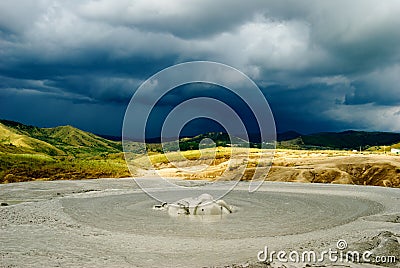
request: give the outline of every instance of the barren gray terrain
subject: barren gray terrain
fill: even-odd
[[[266,246],[272,250],[325,250],[336,247],[336,242],[341,239],[346,240],[350,249],[370,250],[377,254],[399,256],[400,214],[400,189],[376,187],[324,184],[310,184],[267,182],[255,193],[247,193],[247,183],[241,183],[223,199],[229,204],[239,208],[235,213],[211,218],[203,217],[170,217],[166,212],[151,209],[157,202],[138,188],[133,179],[100,179],[77,181],[30,182],[0,185],[0,201],[4,204],[0,208],[0,267],[205,267],[230,265],[234,267],[278,267],[283,264],[276,262],[265,264],[257,262],[257,253]],[[327,263],[317,265],[341,267],[372,267],[376,264],[333,264]],[[179,199],[182,193],[164,191],[167,196]],[[185,190],[185,195],[191,193],[196,197],[197,189]],[[285,264],[286,267],[297,266],[303,267],[307,264]],[[154,184],[154,191],[163,191]],[[387,266],[400,266],[398,262]],[[197,182],[181,182],[193,185]]]

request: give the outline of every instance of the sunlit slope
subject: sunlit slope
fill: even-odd
[[[127,169],[121,148],[121,144],[117,142],[107,140],[90,133],[80,130],[71,126],[64,126],[53,128],[41,128],[25,125],[12,121],[0,120],[0,183],[19,182],[23,181],[38,180],[79,179],[84,179],[110,177],[126,177],[130,175]]]
[[[8,127],[0,123],[0,148],[2,152],[15,153],[32,153],[34,152],[47,154],[52,155],[56,155],[63,154],[63,151],[59,149],[53,145],[38,139],[29,136],[24,134],[19,133],[14,129]]]
[[[41,128],[25,125],[11,121],[2,120],[1,123],[5,132],[0,134],[0,140],[2,140],[2,144],[7,144],[7,143],[10,136],[16,142],[12,144],[17,148],[26,148],[32,151],[41,152],[52,155],[66,155],[89,154],[96,154],[100,152],[109,153],[114,153],[121,152],[121,144],[117,142],[107,140],[92,134],[70,126],[63,126],[52,128]],[[13,132],[13,136],[9,134]]]

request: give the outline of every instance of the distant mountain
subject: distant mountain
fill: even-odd
[[[50,155],[67,155],[90,154],[102,152],[109,152],[114,153],[121,152],[122,148],[120,143],[108,140],[95,135],[70,126],[63,126],[52,128],[40,128],[38,127],[25,125],[17,122],[6,120],[0,120],[0,148],[7,152],[35,152],[44,153]]]
[[[358,148],[366,149],[373,146],[391,145],[400,142],[400,133],[379,132],[375,132],[355,131],[349,130],[351,131],[347,131],[336,133],[320,133],[303,136],[301,137],[305,145],[319,146],[332,148],[339,149],[360,149]]]

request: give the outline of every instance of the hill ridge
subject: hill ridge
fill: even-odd
[[[83,153],[100,152],[107,152],[116,153],[121,152],[122,148],[121,144],[117,142],[108,140],[89,132],[84,131],[70,125],[63,126],[59,126],[52,128],[40,128],[35,126],[27,125],[18,122],[7,120],[0,120],[0,123],[3,129],[6,129],[12,133],[15,141],[18,139],[29,141],[30,145],[27,146],[20,142],[12,145],[16,146],[8,150],[13,149],[18,151],[35,152],[48,154],[51,155],[75,155]],[[6,135],[4,130],[0,138],[2,148],[6,147],[6,143],[3,136]],[[42,149],[46,146],[47,150]],[[50,150],[51,147],[54,150]]]
[[[0,145],[1,151],[6,152],[21,152],[19,153],[27,152],[32,153],[30,152],[35,152],[47,154],[52,155],[59,154],[63,151],[53,145],[36,138],[25,135],[16,130],[5,125],[0,122]]]

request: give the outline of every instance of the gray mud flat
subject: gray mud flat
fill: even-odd
[[[345,239],[350,248],[367,250],[378,248],[381,254],[399,254],[400,212],[400,189],[342,185],[301,184],[293,183],[265,183],[256,193],[248,193],[246,183],[241,183],[223,199],[228,203],[238,207],[238,211],[232,214],[210,218],[204,217],[171,217],[164,211],[158,211],[151,209],[157,202],[141,191],[132,179],[101,179],[97,180],[75,181],[34,182],[0,185],[0,202],[10,204],[0,207],[0,267],[203,267],[233,265],[232,267],[258,267],[279,266],[279,263],[257,264],[257,253],[266,246],[272,250],[324,250],[335,247],[338,239]],[[372,267],[372,264],[348,264],[342,265],[325,263],[319,265],[341,267]],[[178,199],[180,192],[168,192]],[[302,267],[306,264],[292,264]],[[396,263],[388,266],[400,266]],[[193,189],[193,196],[198,195]]]

